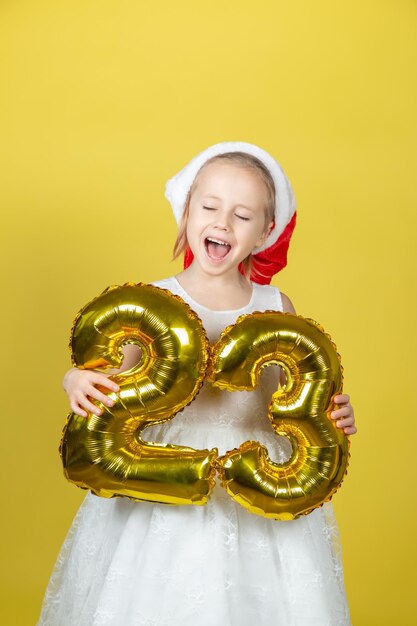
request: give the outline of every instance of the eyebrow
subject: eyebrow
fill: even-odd
[[[211,194],[207,194],[209,195],[204,195],[203,198],[210,199],[208,198],[213,199],[221,201],[221,198]],[[239,204],[238,207],[241,208],[249,210],[250,212],[254,212],[255,211],[251,208],[245,205],[241,204]]]

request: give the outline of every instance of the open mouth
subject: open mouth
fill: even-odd
[[[225,258],[231,249],[231,245],[219,239],[211,237],[207,237],[204,242],[207,254],[211,259],[216,260],[221,260]]]

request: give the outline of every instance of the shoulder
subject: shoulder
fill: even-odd
[[[154,286],[166,289],[171,289],[175,282],[174,277],[167,277],[169,278],[159,279],[161,280],[152,281],[150,284]]]
[[[258,295],[258,303],[262,310],[276,310],[291,313],[295,313],[294,307],[288,296],[279,290],[276,286],[270,285],[263,285],[257,284],[256,287]]]
[[[283,308],[283,312],[286,312],[295,314],[296,312],[294,307],[293,304],[288,296],[282,292],[281,291],[281,296]]]
[[[154,281],[150,283],[151,285],[169,292],[175,295],[178,295],[184,299],[184,294],[183,290],[178,282],[174,276]]]

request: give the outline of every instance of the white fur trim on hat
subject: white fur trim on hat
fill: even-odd
[[[275,243],[291,219],[296,209],[295,198],[290,183],[281,167],[269,153],[256,145],[244,142],[223,142],[211,146],[196,156],[181,170],[166,183],[165,194],[172,207],[177,222],[178,224],[183,213],[188,192],[198,172],[205,162],[212,157],[228,152],[235,152],[239,151],[248,153],[256,157],[263,162],[270,172],[274,181],[276,193],[275,202],[275,226],[264,243],[252,252],[256,253],[265,250]]]

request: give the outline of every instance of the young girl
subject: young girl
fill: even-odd
[[[336,524],[331,502],[294,521],[277,521],[247,512],[217,483],[206,506],[172,506],[119,498],[107,499],[87,494],[63,546],[45,596],[39,624],[54,626],[241,626],[333,626],[350,624]],[[215,342],[222,330],[244,313],[266,310],[295,312],[288,297],[267,283],[285,265],[288,246],[295,223],[295,202],[289,182],[277,162],[265,150],[244,142],[219,143],[202,152],[168,182],[166,193],[180,226],[173,256],[185,253],[184,271],[172,277],[152,283],[182,297],[201,318],[210,341]],[[264,369],[257,390],[230,393],[206,383],[195,400],[170,422],[148,428],[144,436],[147,440],[193,446],[198,449],[218,447],[220,455],[250,439],[264,443],[272,459],[281,463],[290,457],[291,447],[287,439],[274,435],[266,411],[278,383],[279,368],[272,366]],[[93,400],[112,406],[111,400],[97,389],[97,385],[116,392],[118,388],[105,372],[70,369],[63,382],[73,412],[86,417],[88,412],[102,413]],[[347,436],[356,432],[353,410],[345,393],[334,397],[339,407],[330,416]],[[123,371],[139,361],[138,349],[128,344],[124,350]]]

